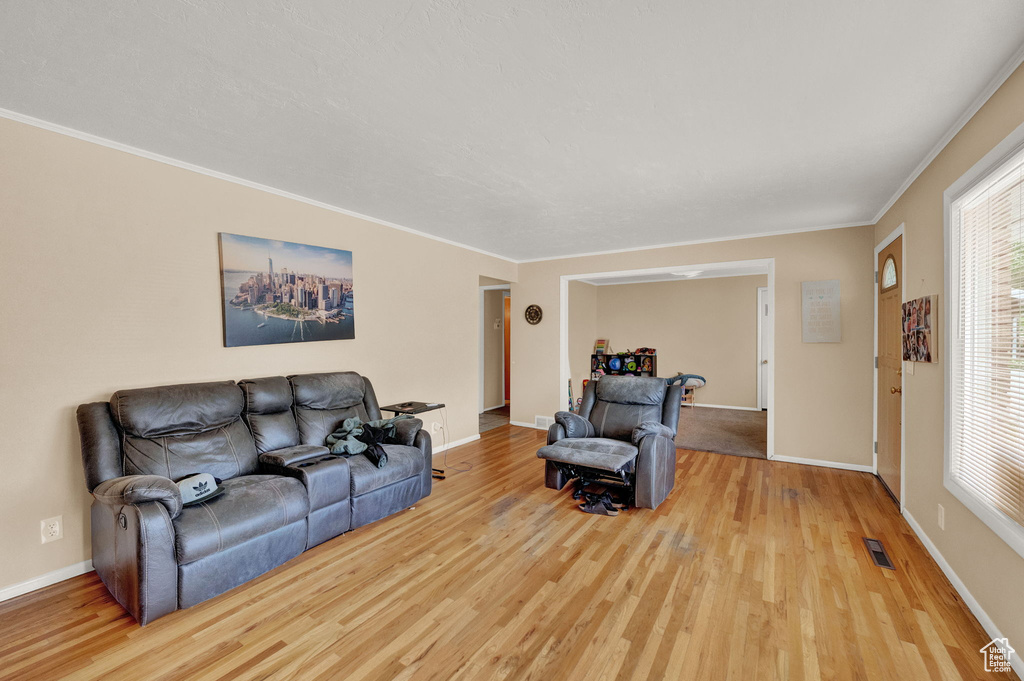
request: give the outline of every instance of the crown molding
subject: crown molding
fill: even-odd
[[[135,147],[65,126],[6,109],[0,108],[0,117],[4,118],[150,160],[236,184],[379,225],[387,227],[512,263],[518,263],[514,259],[398,224],[349,210],[317,200],[183,161]]]
[[[938,141],[885,204],[881,207],[870,223],[876,225],[922,173],[1005,82],[1017,69],[1024,61],[1024,43],[1001,68],[979,95]]]
[[[856,227],[872,227],[874,223],[862,221],[848,223],[766,232],[750,233],[739,235],[700,239],[618,249],[537,258],[514,261],[518,264],[524,264],[556,260],[618,254],[623,253],[713,243],[769,237],[811,232],[851,228]]]

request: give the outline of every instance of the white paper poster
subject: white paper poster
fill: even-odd
[[[804,343],[836,343],[841,342],[840,280],[823,280],[817,281],[802,282],[802,339]]]

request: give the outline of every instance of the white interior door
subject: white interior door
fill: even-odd
[[[772,355],[771,348],[773,337],[769,312],[769,299],[767,287],[757,287],[757,310],[758,354],[757,358],[758,368],[758,409],[767,409],[769,402],[768,398],[770,387],[770,373],[768,365],[769,359]]]

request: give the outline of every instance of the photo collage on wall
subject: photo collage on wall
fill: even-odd
[[[935,342],[937,335],[933,334],[936,324],[938,309],[938,296],[933,295],[922,297],[902,303],[902,358],[904,361],[938,363],[937,349]]]

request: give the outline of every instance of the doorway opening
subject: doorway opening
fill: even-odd
[[[607,341],[613,353],[645,347],[656,349],[656,376],[668,379],[682,373],[704,376],[707,384],[694,390],[694,404],[681,405],[678,448],[772,459],[774,450],[774,258],[561,276],[560,318],[560,386],[567,391],[570,385],[576,400],[583,392],[583,381],[594,380],[594,345],[597,338]],[[566,404],[565,393],[558,402]]]
[[[479,399],[479,433],[509,425],[511,388],[510,381],[510,367],[511,345],[509,317],[511,308],[510,283],[480,285],[480,376]]]
[[[874,458],[873,467],[876,475],[902,512],[904,505],[904,435],[902,425],[904,418],[904,402],[902,398],[902,320],[903,278],[905,262],[904,225],[902,224],[875,247],[875,326],[874,411]]]

